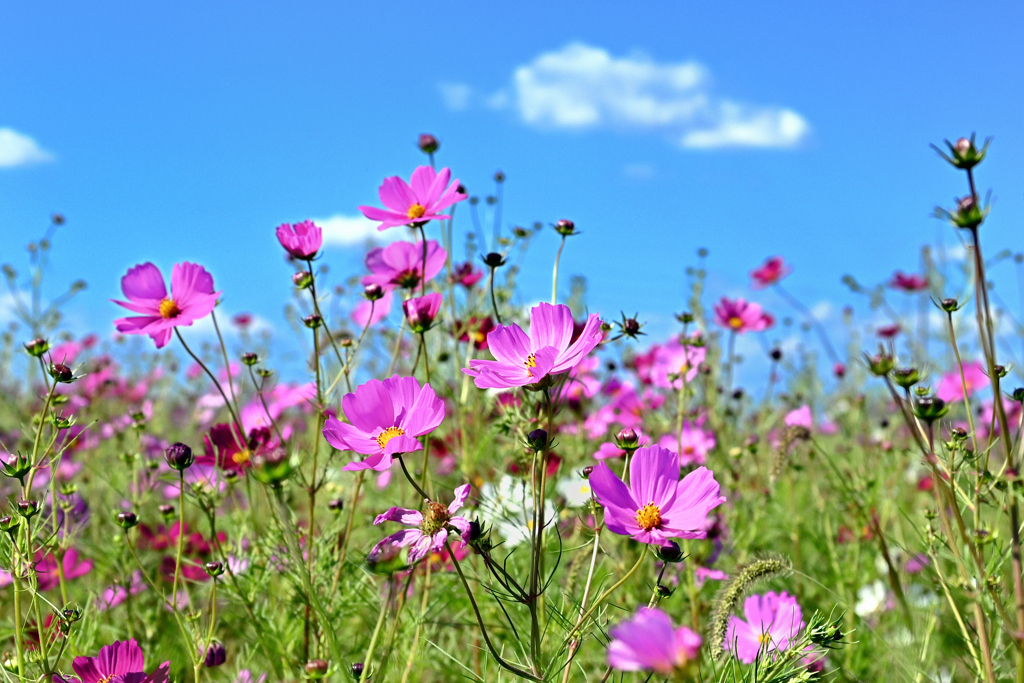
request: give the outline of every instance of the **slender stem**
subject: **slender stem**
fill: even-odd
[[[600,527],[595,529],[594,541],[589,568],[583,596],[580,605],[579,615],[576,626],[578,628],[584,615],[592,584],[600,542]],[[570,643],[569,649],[562,679],[563,683],[567,683],[569,679],[573,659],[581,644],[581,640],[577,639]]]
[[[409,472],[405,464],[402,455],[404,454],[395,454],[394,458],[399,461],[403,472],[411,485],[424,500],[430,500],[430,498],[423,489],[415,481]]]
[[[238,430],[238,434],[234,434],[236,442],[245,438],[244,428],[228,397],[220,383],[211,371],[201,359],[192,351],[183,338],[177,327],[174,330],[177,337],[186,351],[207,375],[214,384],[224,400],[227,407]],[[244,444],[238,443],[239,448],[244,448]]]
[[[420,275],[421,295],[426,295],[426,283],[427,279],[426,275],[427,267],[428,247],[425,235],[425,223],[420,223],[418,226],[420,233],[422,245],[422,269]]]
[[[551,304],[557,304],[557,285],[560,259],[566,240],[566,236],[563,235],[554,263],[553,273],[552,290]]]
[[[338,565],[332,587],[332,593],[336,592],[342,570],[344,566],[356,508],[358,504],[359,494],[365,471],[361,470],[356,477],[356,481],[349,507],[349,513],[343,540],[338,561]]]
[[[392,593],[392,587],[390,582],[388,582],[388,589],[385,601],[382,607],[368,646],[363,662],[364,667],[359,678],[359,683],[365,683],[370,674],[372,658],[378,637],[388,611],[388,606],[390,602]]]
[[[413,667],[416,654],[418,649],[422,627],[426,617],[431,584],[431,566],[429,561],[425,564],[426,568],[426,574],[421,601],[420,613],[417,622],[413,640],[401,680],[402,683],[406,683]]]
[[[20,680],[27,680],[25,676],[25,663],[23,647],[21,602],[22,587],[21,582],[21,571],[19,566],[15,563],[13,574],[14,582],[14,623],[18,672]]]
[[[489,289],[492,306],[497,321],[499,325],[502,324],[502,319],[496,302],[494,285],[496,268],[492,266],[490,269],[489,278]]]
[[[394,371],[399,355],[406,327],[406,322],[403,315],[403,317],[399,332],[396,338],[395,346],[393,352],[385,377],[391,377]]]
[[[578,625],[571,630],[567,636],[571,637],[580,630],[584,623],[611,594],[628,580],[640,567],[648,551],[648,546],[646,543],[635,565],[621,578],[599,596],[592,606],[579,620]]]
[[[174,610],[178,610],[178,605],[177,596],[183,550],[183,545],[185,533],[184,524],[184,470],[179,470],[179,499],[178,503],[179,519],[179,523],[174,576],[172,586],[172,606]]]
[[[691,611],[691,625],[694,631],[699,631],[699,609],[698,596],[695,578],[696,565],[692,558],[689,539],[683,539],[683,551],[687,558],[687,579]]]
[[[227,375],[229,391],[236,412],[238,412],[238,407],[236,395],[233,386],[233,382],[230,363],[226,346],[218,325],[215,311],[211,311],[211,317],[219,342],[222,352],[225,364],[225,371]]]

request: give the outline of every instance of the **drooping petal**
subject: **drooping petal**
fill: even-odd
[[[448,512],[451,514],[457,511],[465,504],[470,492],[470,484],[465,484],[456,488],[454,492],[456,497],[448,507]]]
[[[369,557],[376,557],[384,547],[389,547],[397,549],[411,545],[420,541],[424,538],[424,534],[418,529],[405,529],[397,532],[386,537],[377,543],[369,553]]]
[[[423,521],[423,516],[420,511],[397,507],[393,507],[388,510],[378,515],[374,521],[374,525],[378,525],[386,521],[395,521],[410,526],[419,526]]]

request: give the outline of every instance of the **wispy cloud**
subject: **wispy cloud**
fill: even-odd
[[[403,231],[395,228],[379,232],[376,227],[379,223],[371,221],[360,215],[335,214],[325,218],[316,218],[312,219],[314,223],[322,228],[324,245],[341,247],[356,246],[361,246],[368,242],[391,242],[403,237]]]
[[[53,161],[53,155],[38,145],[34,139],[11,128],[0,128],[0,168],[10,168]]]
[[[641,53],[616,57],[604,49],[575,41],[559,50],[541,54],[532,61],[513,70],[510,87],[488,94],[478,93],[468,84],[443,83],[439,88],[448,108],[459,111],[477,104],[495,109],[512,108],[524,124],[543,129],[585,130],[597,128],[659,132],[681,147],[699,149],[736,147],[784,148],[798,146],[810,134],[810,125],[799,113],[789,108],[744,103],[714,94],[709,70],[697,61],[659,62]]]

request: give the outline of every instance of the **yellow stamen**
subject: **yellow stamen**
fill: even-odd
[[[728,321],[729,326],[733,329],[739,329],[743,327],[744,323],[742,319],[736,316],[732,316]]]
[[[378,446],[383,450],[385,449],[388,442],[394,437],[403,435],[405,434],[404,430],[395,426],[393,426],[386,429],[377,436],[376,439]]]
[[[248,449],[244,449],[232,455],[232,460],[235,464],[240,465],[246,464],[250,461],[251,457],[251,453]]]
[[[169,298],[165,298],[160,302],[159,309],[160,316],[166,319],[174,318],[181,313],[181,311],[175,302]]]
[[[758,640],[759,644],[771,643],[771,637],[769,633],[765,632],[758,636]]]
[[[537,367],[535,358],[535,354],[529,354],[524,364],[527,369],[528,375],[532,377],[533,373],[529,370]]]
[[[411,219],[417,219],[422,217],[426,212],[425,207],[417,203],[415,203],[408,207],[407,213],[407,217]]]
[[[662,521],[659,507],[652,502],[646,505],[637,511],[636,516],[637,522],[642,529],[649,532],[653,529],[657,528],[661,525]]]

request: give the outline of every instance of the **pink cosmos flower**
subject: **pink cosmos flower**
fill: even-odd
[[[659,446],[679,453],[680,465],[685,466],[693,464],[701,465],[705,463],[707,454],[716,446],[716,440],[713,432],[704,429],[700,426],[701,420],[694,424],[687,420],[683,422],[682,438],[678,444],[674,434],[665,435],[658,442]]]
[[[370,469],[381,471],[389,469],[394,455],[422,450],[423,446],[415,437],[426,435],[435,429],[445,417],[444,401],[438,397],[428,383],[421,386],[414,377],[395,377],[383,380],[372,379],[345,396],[342,401],[345,416],[351,421],[350,425],[332,417],[326,421],[323,433],[327,441],[337,450],[349,450],[368,456],[364,461],[348,463],[343,469],[347,471]]]
[[[300,223],[292,225],[285,223],[277,227],[276,235],[280,243],[290,255],[297,259],[304,260],[313,260],[322,245],[322,230],[309,219]]]
[[[909,293],[922,291],[927,289],[929,284],[927,278],[921,275],[913,274],[909,275],[897,270],[889,284],[890,287]]]
[[[126,601],[130,594],[135,595],[148,589],[140,570],[135,570],[132,576],[128,590],[121,584],[114,584],[106,587],[96,601],[96,609],[101,612],[106,611],[121,604]]]
[[[473,377],[477,388],[508,388],[537,384],[547,376],[564,373],[572,369],[602,341],[599,315],[591,314],[577,340],[572,343],[574,324],[570,308],[561,304],[555,305],[541,303],[531,309],[531,320],[529,337],[518,325],[498,326],[487,335],[488,348],[496,360],[470,360],[470,367],[462,371]]]
[[[948,403],[964,400],[964,389],[959,370],[955,370],[942,376],[936,393],[937,397]],[[969,395],[988,386],[989,379],[981,363],[976,361],[963,364],[963,377]]]
[[[714,308],[715,314],[715,322],[722,327],[741,334],[749,331],[758,332],[767,329],[774,323],[774,319],[769,314],[765,313],[759,305],[742,299],[731,300],[723,296]]]
[[[144,673],[144,654],[134,638],[126,641],[117,641],[100,649],[98,656],[94,657],[77,656],[72,663],[72,667],[83,683],[167,683],[169,679],[169,661],[166,661],[149,675]],[[53,679],[67,683],[67,679],[55,675]]]
[[[450,281],[454,284],[459,284],[466,288],[470,288],[482,279],[483,275],[483,271],[475,268],[472,262],[469,261],[453,266],[453,271],[449,277]]]
[[[809,406],[805,405],[787,413],[784,419],[784,423],[788,426],[801,426],[810,429],[813,425],[813,417]]]
[[[750,272],[754,289],[762,289],[778,282],[783,278],[792,272],[792,268],[785,264],[782,257],[774,256],[767,259],[763,265],[756,269]]]
[[[605,509],[606,526],[615,533],[629,536],[637,541],[668,546],[671,538],[702,539],[706,537],[707,514],[726,500],[719,493],[719,485],[711,471],[704,467],[699,467],[680,481],[680,461],[676,453],[656,445],[636,450],[630,465],[630,483],[628,487],[614,474],[605,462],[598,463],[591,474],[590,483],[596,499]]]
[[[449,184],[451,173],[449,168],[443,168],[439,173],[429,166],[420,166],[413,172],[410,185],[396,175],[385,179],[379,189],[379,196],[386,209],[367,206],[358,206],[365,217],[371,220],[380,221],[379,230],[402,225],[419,225],[435,219],[447,219],[451,216],[439,213],[459,201],[467,200],[467,195],[458,191],[460,180],[456,179]]]
[[[424,275],[423,244],[419,242],[414,243],[399,241],[382,248],[375,248],[368,252],[364,263],[371,272],[360,280],[364,285],[379,284],[387,291],[397,288],[414,289],[420,286]],[[427,240],[426,277],[427,281],[433,279],[444,267],[448,253],[434,240]]]
[[[887,325],[876,328],[876,334],[883,339],[894,339],[901,331],[901,326],[898,324],[890,324],[892,325]]]
[[[443,298],[441,293],[435,292],[422,296],[409,299],[403,302],[403,309],[408,325],[413,332],[422,333],[431,327],[440,310]]]
[[[381,551],[396,551],[403,547],[411,546],[408,558],[409,563],[415,563],[429,553],[443,550],[451,526],[462,536],[464,542],[468,542],[470,526],[469,521],[463,517],[454,515],[465,503],[470,491],[470,484],[465,484],[455,489],[455,499],[447,507],[437,502],[425,501],[424,512],[397,507],[393,507],[376,517],[374,524],[378,525],[386,521],[396,521],[415,528],[400,531],[381,540],[370,552],[369,558],[376,558]]]
[[[801,609],[795,598],[787,593],[768,592],[763,595],[753,595],[747,598],[744,604],[745,621],[735,616],[730,616],[724,646],[727,651],[734,651],[738,659],[745,663],[753,663],[760,653],[786,650],[804,625]]]
[[[667,675],[697,658],[702,641],[701,636],[686,627],[674,628],[669,615],[658,609],[641,607],[631,619],[620,623],[609,632],[612,638],[608,648],[608,662],[611,667],[623,671],[652,670],[662,675]]]
[[[65,580],[69,581],[88,574],[93,569],[93,561],[89,559],[79,561],[79,556],[75,548],[68,548],[65,552],[61,563]],[[60,584],[57,569],[57,560],[51,552],[41,559],[36,566],[39,589],[45,591],[57,588]]]
[[[653,362],[650,367],[650,377],[655,386],[663,388],[681,389],[684,381],[688,384],[692,384],[696,378],[700,364],[706,359],[706,349],[701,346],[680,343],[678,339],[672,339],[665,345],[656,347]]]
[[[131,268],[121,280],[122,291],[129,302],[113,300],[119,305],[142,315],[117,319],[115,324],[118,331],[129,334],[147,334],[155,341],[157,349],[167,345],[175,326],[191,326],[195,320],[203,318],[213,310],[220,292],[214,292],[212,276],[201,266],[187,262],[173,265],[171,280],[171,293],[169,297],[163,277],[156,265],[148,262]]]
[[[711,569],[701,566],[699,566],[694,569],[694,582],[697,587],[702,587],[707,580],[713,580],[724,581],[729,579],[728,575],[724,572],[720,570]]]

